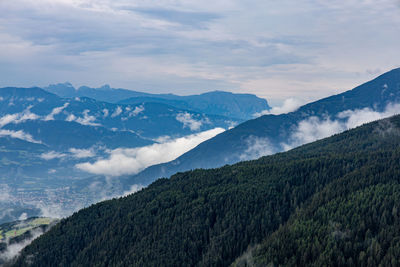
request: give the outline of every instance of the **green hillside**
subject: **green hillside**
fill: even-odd
[[[346,192],[344,185],[352,184],[352,189],[355,183],[350,181],[337,183],[333,183],[338,187],[325,190],[313,198],[312,203],[305,208],[288,223],[273,234],[251,253],[253,257],[247,263],[253,262],[255,266],[265,266],[271,263],[277,266],[322,266],[328,263],[332,266],[400,266],[400,260],[400,185],[396,182],[380,183],[376,185],[366,186],[353,192]],[[237,266],[245,266],[239,259]],[[327,192],[332,196],[326,197]]]
[[[56,219],[40,217],[41,218],[34,217],[21,221],[14,221],[16,222],[5,223],[0,225],[0,242],[4,242],[8,239],[18,237],[22,235],[31,230],[33,230],[37,228],[42,227],[48,226],[55,223],[57,221]]]
[[[400,116],[372,123],[338,135],[309,144],[285,153],[211,170],[198,170],[177,174],[169,179],[160,179],[142,191],[124,198],[102,202],[85,209],[62,221],[23,250],[22,256],[15,262],[15,266],[23,266],[30,262],[34,266],[228,266],[236,260],[237,265],[246,265],[246,261],[262,265],[272,263],[287,265],[306,264],[325,265],[357,264],[365,261],[375,266],[398,259],[400,233],[397,221],[400,189]]]

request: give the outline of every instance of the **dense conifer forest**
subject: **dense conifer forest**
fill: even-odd
[[[300,147],[291,151],[216,169],[191,171],[177,174],[169,179],[160,179],[141,191],[127,197],[102,202],[80,211],[62,221],[23,250],[21,257],[14,262],[14,266],[226,266],[233,264],[237,266],[265,265],[300,266],[365,266],[398,266],[400,257],[400,116],[371,123],[335,136]]]

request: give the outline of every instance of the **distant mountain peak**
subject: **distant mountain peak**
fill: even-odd
[[[71,88],[75,89],[75,88],[70,82],[66,81],[67,82],[61,83],[50,84],[49,87],[58,87]]]
[[[73,85],[69,82],[65,82],[61,85],[64,85],[68,87],[72,87],[73,89]]]
[[[113,88],[111,88],[109,84],[106,84],[102,86],[98,89],[101,90],[113,90]]]

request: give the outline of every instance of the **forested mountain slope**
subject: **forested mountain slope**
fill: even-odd
[[[127,197],[102,202],[85,209],[64,220],[23,250],[21,257],[15,262],[14,266],[77,266],[228,266],[253,245],[263,244],[260,249],[253,253],[260,264],[274,262],[291,265],[301,262],[332,266],[341,259],[341,248],[346,263],[352,261],[356,264],[373,256],[372,266],[388,262],[396,263],[400,250],[397,241],[400,237],[400,228],[395,226],[399,208],[400,172],[400,115],[379,121],[282,153],[217,169],[199,170],[176,174],[169,179],[160,179],[141,191]],[[379,243],[379,257],[375,253]],[[244,263],[243,259],[236,264]]]

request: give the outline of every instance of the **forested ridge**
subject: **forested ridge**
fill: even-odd
[[[160,179],[141,191],[128,197],[102,202],[80,211],[62,221],[23,250],[21,257],[14,262],[16,266],[227,266],[233,263],[238,266],[255,265],[316,265],[342,266],[346,265],[397,265],[400,253],[399,201],[400,195],[400,116],[368,124],[350,131],[279,154],[212,170],[196,170],[177,174],[168,179]]]

